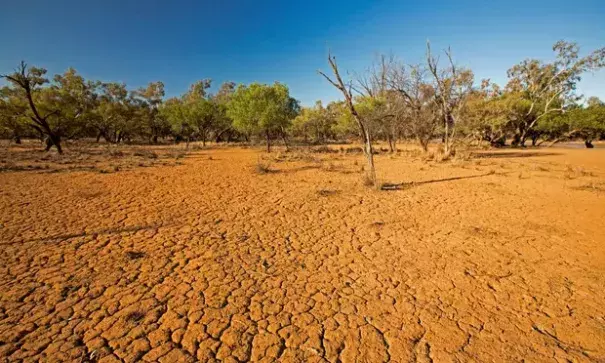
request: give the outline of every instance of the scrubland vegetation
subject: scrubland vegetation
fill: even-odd
[[[407,64],[393,56],[381,56],[364,73],[341,71],[337,58],[329,53],[326,68],[310,74],[341,93],[344,100],[302,107],[285,84],[223,84],[214,88],[210,79],[195,81],[184,95],[167,99],[162,81],[134,90],[121,83],[86,80],[73,69],[50,78],[44,69],[24,64],[4,76],[7,83],[0,90],[0,281],[0,361],[151,362],[449,362],[553,361],[568,362],[605,362],[605,234],[605,149],[595,142],[605,137],[605,105],[596,98],[575,93],[580,77],[605,66],[605,48],[580,55],[577,44],[557,42],[553,61],[525,60],[510,68],[505,86],[476,78],[450,50],[438,52],[428,47],[423,64]],[[574,147],[545,148],[570,139]]]
[[[0,136],[18,143],[24,138],[39,138],[45,141],[47,151],[53,147],[62,153],[62,141],[68,139],[93,138],[111,143],[134,142],[183,142],[212,140],[217,142],[265,140],[269,152],[272,141],[277,139],[287,143],[290,138],[316,144],[362,138],[366,155],[370,156],[372,141],[385,140],[393,152],[399,140],[415,140],[426,150],[430,141],[437,138],[442,140],[444,154],[454,154],[457,144],[473,142],[503,147],[507,142],[515,146],[552,144],[565,139],[580,138],[591,148],[592,141],[603,137],[605,126],[605,106],[599,99],[575,94],[576,86],[584,73],[596,71],[605,66],[605,47],[580,57],[578,44],[561,41],[553,45],[554,60],[547,62],[528,58],[508,70],[509,82],[503,86],[491,83],[489,79],[476,80],[471,69],[460,66],[450,50],[437,54],[428,46],[426,60],[423,64],[406,64],[393,56],[382,56],[369,68],[352,79],[342,79],[335,58],[330,55],[328,60],[333,74],[319,73],[342,92],[344,99],[324,105],[321,101],[310,107],[301,107],[284,83],[243,85],[228,81],[211,94],[212,80],[206,79],[194,82],[183,96],[166,99],[162,81],[152,82],[145,88],[130,91],[125,84],[84,79],[73,67],[51,78],[44,69],[22,63],[14,72],[3,75],[8,84],[0,89]]]

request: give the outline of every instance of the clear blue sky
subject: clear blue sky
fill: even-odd
[[[125,82],[131,88],[142,86],[151,81],[163,80],[168,96],[175,96],[185,91],[190,83],[200,78],[212,78],[216,84],[229,80],[240,83],[281,81],[289,85],[292,95],[308,105],[319,99],[327,101],[339,98],[339,94],[315,72],[320,68],[327,70],[326,57],[329,46],[344,70],[361,71],[369,65],[377,53],[392,53],[408,62],[415,63],[423,60],[426,39],[430,39],[436,50],[451,46],[457,63],[472,67],[478,79],[489,77],[500,84],[506,82],[506,69],[525,58],[552,59],[551,45],[558,39],[578,41],[585,52],[605,45],[605,0],[505,0],[439,0],[414,2],[401,0],[348,1],[242,1],[76,0],[2,0],[0,72],[9,72],[23,59],[33,65],[46,67],[52,75],[73,66],[87,78]],[[605,101],[605,70],[595,75],[586,75],[579,88],[584,95],[596,95]]]

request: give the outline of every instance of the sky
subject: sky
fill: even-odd
[[[312,105],[316,100],[331,101],[341,98],[337,91],[316,73],[318,69],[329,71],[327,60],[328,48],[335,55],[342,72],[358,73],[369,67],[379,54],[393,54],[406,63],[418,63],[424,60],[426,41],[430,40],[434,52],[451,47],[456,63],[473,69],[477,82],[486,77],[504,86],[508,68],[526,58],[535,58],[547,61],[553,59],[552,44],[561,39],[578,42],[582,55],[605,45],[605,0],[505,0],[456,0],[408,1],[402,0],[292,1],[282,0],[254,1],[116,0],[94,1],[70,0],[0,0],[3,15],[0,21],[0,73],[10,73],[22,59],[29,64],[47,68],[50,74],[60,73],[69,67],[75,67],[85,78],[123,82],[132,90],[158,80],[164,81],[167,97],[181,95],[196,79],[211,78],[216,88],[224,81],[269,83],[279,81],[288,85],[292,96],[300,100],[303,105]],[[605,98],[605,69],[595,74],[586,74],[578,88],[581,94]]]

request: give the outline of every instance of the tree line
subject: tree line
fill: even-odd
[[[361,138],[370,167],[373,171],[373,140],[385,140],[394,152],[398,140],[415,140],[426,151],[431,140],[440,139],[445,155],[454,154],[458,144],[472,141],[501,147],[508,142],[515,146],[550,144],[569,138],[582,138],[588,147],[605,133],[605,105],[595,97],[585,100],[575,92],[582,75],[605,67],[605,47],[580,57],[578,44],[560,41],[552,47],[556,57],[551,63],[528,58],[508,70],[508,82],[502,87],[487,79],[477,82],[471,69],[457,65],[450,49],[436,56],[427,42],[426,60],[419,64],[407,64],[392,56],[382,56],[366,71],[347,80],[342,77],[334,56],[327,56],[331,74],[318,72],[342,93],[344,100],[323,104],[319,101],[313,106],[302,108],[283,83],[238,85],[233,82],[222,83],[215,94],[210,92],[212,81],[207,78],[196,82],[182,96],[165,99],[164,84],[159,81],[132,91],[123,83],[86,80],[73,68],[48,80],[46,70],[21,63],[13,73],[2,75],[8,84],[0,89],[0,137],[10,138],[19,143],[22,138],[37,137],[45,141],[47,151],[54,147],[61,153],[64,139],[93,138],[111,143],[139,141],[157,143],[167,139],[173,142],[209,141],[244,141],[263,139],[269,151],[273,140],[280,139],[287,145],[289,138],[316,144]]]

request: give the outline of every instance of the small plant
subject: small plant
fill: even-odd
[[[273,172],[271,168],[271,162],[260,159],[259,159],[256,164],[256,165],[255,169],[258,174],[267,174]]]

